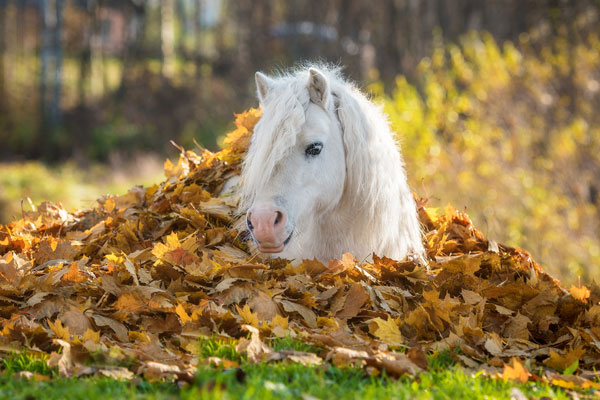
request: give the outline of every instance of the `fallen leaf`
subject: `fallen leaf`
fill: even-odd
[[[528,370],[524,368],[520,361],[515,358],[511,359],[511,365],[505,364],[503,373],[502,374],[502,378],[505,380],[512,380],[524,383],[528,381],[530,375]]]
[[[384,320],[380,318],[376,318],[369,321],[369,325],[371,333],[385,343],[394,346],[401,346],[404,342],[402,335],[396,322],[391,318]]]

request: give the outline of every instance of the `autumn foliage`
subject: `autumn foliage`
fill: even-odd
[[[600,286],[564,288],[540,268],[524,250],[507,247],[486,239],[465,214],[450,207],[440,210],[426,207],[426,200],[418,200],[429,266],[377,257],[371,263],[357,262],[350,253],[325,265],[312,259],[295,265],[284,260],[269,260],[250,252],[244,234],[232,228],[237,217],[235,196],[217,197],[227,179],[237,174],[259,112],[251,110],[236,117],[236,129],[228,135],[225,149],[218,153],[183,151],[177,164],[165,162],[166,181],[149,188],[135,187],[124,195],[103,197],[93,209],[68,213],[60,205],[45,203],[21,219],[0,228],[0,341],[3,351],[24,351],[50,353],[49,361],[65,376],[93,374],[129,378],[139,375],[146,378],[191,379],[198,365],[207,364],[236,367],[236,361],[214,358],[202,359],[198,344],[199,338],[215,336],[236,341],[238,351],[246,353],[250,362],[275,362],[282,360],[312,364],[359,365],[369,374],[414,375],[427,368],[426,353],[447,350],[467,369],[484,371],[491,376],[519,381],[543,380],[568,388],[598,388],[596,368],[600,367]],[[290,336],[322,349],[319,354],[272,350],[269,339]]]

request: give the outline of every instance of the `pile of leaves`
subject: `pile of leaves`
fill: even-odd
[[[70,213],[57,204],[45,203],[16,221],[0,228],[0,345],[3,352],[20,351],[49,353],[48,362],[65,376],[97,374],[127,378],[191,380],[200,365],[238,366],[234,360],[213,357],[205,359],[199,352],[199,340],[210,336],[234,341],[250,362],[275,362],[279,360],[315,365],[326,363],[364,367],[367,373],[393,375],[416,374],[427,368],[426,353],[446,350],[468,369],[519,381],[542,380],[568,388],[600,388],[595,370],[600,366],[600,286],[564,288],[547,274],[523,250],[506,247],[486,239],[471,223],[468,216],[449,207],[443,210],[427,208],[423,199],[418,201],[429,265],[376,257],[372,263],[358,263],[350,253],[326,265],[313,259],[294,264],[285,260],[264,258],[251,250],[246,234],[239,230],[236,195],[219,196],[226,182],[238,172],[260,111],[251,110],[236,117],[236,129],[227,136],[225,149],[218,153],[182,151],[177,165],[165,162],[166,181],[149,188],[135,187],[124,195],[103,197],[96,208]],[[275,337],[292,337],[322,350],[317,353],[272,349],[268,344]]]

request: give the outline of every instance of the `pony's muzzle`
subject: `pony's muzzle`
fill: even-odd
[[[252,206],[247,213],[247,225],[258,245],[258,250],[265,253],[278,253],[283,251],[287,237],[286,232],[287,215],[282,209],[272,206]]]

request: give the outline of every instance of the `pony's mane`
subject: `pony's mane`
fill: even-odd
[[[311,64],[299,67],[291,71],[278,73],[272,80],[269,92],[262,102],[263,115],[268,115],[268,118],[261,118],[252,137],[252,146],[245,159],[242,178],[242,183],[241,209],[247,209],[253,200],[253,193],[265,185],[274,172],[278,164],[291,150],[295,146],[297,137],[305,123],[305,116],[310,100],[308,89],[309,74],[308,69],[311,65],[318,68],[326,75],[332,87],[347,84],[341,76],[338,68],[326,65],[315,65]]]

